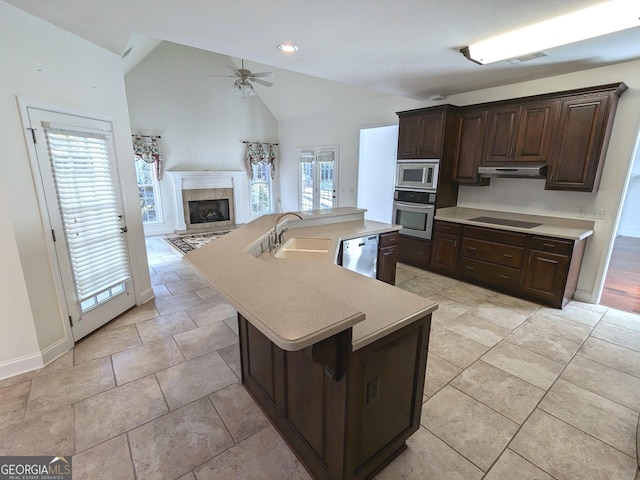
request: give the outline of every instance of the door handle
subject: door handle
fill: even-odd
[[[128,230],[127,226],[122,227],[120,229],[122,234],[123,233],[127,233],[128,231]]]

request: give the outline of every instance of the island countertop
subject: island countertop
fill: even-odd
[[[342,240],[398,230],[398,226],[364,220],[364,210],[345,207],[335,209],[302,213],[303,221],[289,215],[286,220],[290,229],[286,238],[299,237],[329,238],[331,242],[327,255],[321,259],[278,259],[267,250],[265,239],[279,215],[266,215],[238,228],[208,244],[185,255],[184,261],[190,264],[204,277],[248,320],[278,347],[291,351],[302,349],[353,326],[352,349],[357,350],[435,310],[438,306],[431,301],[382,282],[345,269],[334,263]]]
[[[438,220],[492,228],[560,238],[571,240],[581,240],[593,234],[594,222],[589,220],[575,219],[500,211],[460,207],[447,207],[436,210],[435,219]],[[479,222],[474,219],[480,217],[489,217],[501,219],[531,222],[540,224],[531,228],[525,228],[509,225],[503,225],[487,222]]]

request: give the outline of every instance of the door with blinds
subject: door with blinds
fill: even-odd
[[[301,211],[332,208],[337,207],[337,165],[338,147],[315,147],[298,149],[299,165],[299,202]]]
[[[27,108],[35,146],[39,174],[46,207],[61,285],[75,342],[135,305],[126,237],[127,229],[121,202],[110,122],[35,109]]]

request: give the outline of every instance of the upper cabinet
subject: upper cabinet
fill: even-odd
[[[557,104],[555,100],[538,102],[526,103],[521,102],[493,107],[488,110],[487,139],[482,161],[482,165],[495,165],[521,163],[547,163],[549,148]]]
[[[481,179],[478,172],[478,168],[482,159],[485,141],[485,132],[488,113],[487,109],[465,110],[458,115],[456,123],[455,142],[455,147],[453,159],[452,180],[456,184],[479,185],[483,182],[488,185],[488,179]]]
[[[593,192],[598,189],[616,109],[619,96],[627,89],[625,83],[606,86],[598,90],[560,99],[560,113],[551,143],[550,154],[550,171],[547,177],[546,189]]]
[[[399,131],[397,159],[427,159],[440,158],[442,151],[442,143],[444,132],[444,127],[445,113],[443,109],[438,111],[417,113],[416,112],[404,113],[399,113]]]

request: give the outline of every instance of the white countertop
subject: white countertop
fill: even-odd
[[[184,256],[184,261],[190,264],[202,275],[249,321],[280,348],[291,351],[302,349],[353,326],[352,349],[357,350],[435,310],[438,306],[427,299],[335,265],[335,261],[341,240],[398,230],[398,226],[364,220],[364,210],[343,208],[303,213],[304,221],[291,216],[285,217],[280,224],[287,222],[290,227],[285,238],[302,237],[319,237],[332,239],[327,256],[317,260],[275,258],[269,251],[262,253],[265,235],[271,230],[278,215],[265,215]]]
[[[439,220],[511,231],[534,234],[573,240],[581,240],[593,235],[594,221],[557,217],[526,214],[470,208],[455,207],[436,209],[435,219]],[[475,217],[489,217],[530,222],[542,224],[532,228],[526,228],[474,221]]]

